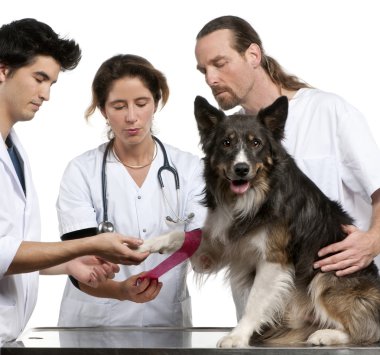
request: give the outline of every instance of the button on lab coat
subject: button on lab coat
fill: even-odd
[[[13,142],[21,156],[21,165],[24,171],[26,190],[26,197],[3,140],[0,140],[0,186],[1,192],[0,205],[0,345],[6,341],[14,340],[22,332],[30,317],[36,303],[38,284],[38,272],[4,276],[10,265],[22,241],[40,241],[40,218],[38,202],[32,181],[29,163],[26,155],[13,129],[10,134]]]
[[[110,153],[108,158],[106,170],[107,176],[108,219],[115,225],[116,231],[125,235],[147,239],[176,229],[185,230],[192,230],[203,226],[206,210],[200,203],[204,185],[202,175],[203,167],[199,158],[189,153],[183,152],[171,146],[165,145],[170,164],[178,170],[180,181],[180,217],[194,213],[195,217],[187,224],[168,224],[165,218],[168,214],[174,219],[175,217],[166,204],[157,179],[157,172],[163,163],[163,155],[159,145],[157,155],[142,186],[138,187],[124,166]],[[100,298],[90,296],[73,287],[70,281],[66,285],[60,309],[59,326],[191,326],[191,308],[190,299],[186,285],[186,276],[188,263],[183,263],[171,270],[160,278],[163,283],[163,288],[156,299],[148,303],[138,304],[134,302]],[[71,161],[63,176],[57,203],[60,231],[63,234],[82,229],[96,227],[103,219],[101,176],[101,168],[105,144],[98,148],[85,153]],[[165,259],[168,255],[152,254],[139,266],[123,266],[114,280],[120,281],[141,272],[149,270]],[[177,208],[173,174],[165,172],[162,175],[170,205],[174,210]]]

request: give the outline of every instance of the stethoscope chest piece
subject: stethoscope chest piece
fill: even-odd
[[[107,221],[102,221],[98,226],[98,233],[110,233],[114,232],[114,226],[111,222]]]

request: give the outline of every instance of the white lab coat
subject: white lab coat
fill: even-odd
[[[9,155],[4,141],[0,138],[0,187],[1,191],[0,224],[0,346],[3,342],[14,340],[22,332],[30,317],[35,306],[38,287],[38,272],[4,276],[10,265],[22,241],[40,241],[40,218],[38,202],[32,181],[29,163],[26,155],[13,129],[10,134],[13,142],[22,157],[21,165],[24,171],[26,191],[25,195]]]
[[[170,164],[178,170],[180,181],[180,217],[195,213],[194,217],[189,224],[172,225],[164,221],[167,215],[174,217],[165,203],[157,178],[157,172],[163,163],[163,155],[159,145],[157,155],[141,188],[138,187],[124,166],[117,161],[111,152],[109,155],[106,168],[107,178],[108,219],[115,225],[116,231],[126,235],[147,239],[167,232],[174,229],[191,230],[202,227],[207,210],[200,204],[204,185],[202,176],[203,168],[199,158],[170,146],[165,145]],[[145,304],[93,297],[78,290],[68,280],[62,300],[58,326],[191,326],[191,304],[186,282],[187,263],[183,263],[171,270],[160,278],[163,283],[163,288],[156,299]],[[86,228],[96,227],[103,219],[103,213],[101,179],[101,168],[105,144],[95,149],[87,152],[71,161],[66,170],[62,179],[57,205],[60,233],[62,234]],[[149,270],[165,259],[167,255],[152,254],[140,266],[123,266],[115,279],[124,280],[132,275]],[[176,198],[173,175],[164,171],[162,175],[168,199],[176,210]]]
[[[284,144],[290,154],[296,159],[297,163],[306,175],[331,199],[339,201],[348,212],[354,217],[356,226],[366,231],[370,224],[372,212],[371,200],[370,196],[380,187],[380,151],[373,138],[364,116],[354,107],[337,95],[316,89],[300,89],[289,103],[289,113],[286,125]]]

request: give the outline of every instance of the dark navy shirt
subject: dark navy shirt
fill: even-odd
[[[6,140],[7,149],[10,157],[13,164],[18,177],[23,189],[24,193],[26,193],[25,186],[25,180],[24,175],[23,164],[20,162],[22,161],[19,153],[13,143],[9,135]]]

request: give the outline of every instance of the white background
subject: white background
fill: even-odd
[[[77,40],[83,49],[83,59],[75,71],[62,74],[52,91],[50,102],[46,103],[32,122],[15,125],[29,153],[35,182],[40,198],[44,242],[59,240],[55,203],[61,176],[68,161],[85,150],[93,148],[105,140],[103,119],[97,115],[88,125],[82,115],[90,100],[90,85],[96,70],[104,60],[118,53],[131,53],[144,56],[167,75],[171,93],[167,106],[155,116],[155,127],[159,137],[168,143],[200,155],[198,134],[193,116],[193,102],[196,95],[201,95],[215,103],[202,75],[196,71],[194,53],[195,36],[204,24],[215,17],[227,14],[241,16],[250,22],[260,35],[267,53],[278,60],[283,67],[315,87],[340,94],[364,113],[376,139],[380,143],[379,103],[380,63],[379,35],[380,29],[376,0],[206,0],[179,1],[171,0],[128,0],[88,1],[14,0],[1,3],[0,24],[24,17],[33,17],[50,25],[60,34]],[[228,287],[223,285],[221,276],[210,280],[199,290],[193,283],[192,275],[188,276],[193,299],[193,326],[234,326],[235,315]],[[61,295],[65,280],[64,276],[41,276],[38,305],[27,327],[52,326],[56,325]],[[361,144],[359,138],[351,144]]]

